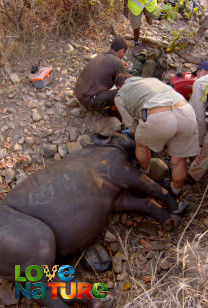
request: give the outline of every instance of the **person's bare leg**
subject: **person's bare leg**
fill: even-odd
[[[135,151],[136,157],[140,165],[144,172],[148,174],[150,170],[150,164],[151,154],[149,148],[145,146],[140,144],[141,143],[136,142],[136,149]]]
[[[134,34],[134,41],[137,42],[139,41],[140,33],[140,28],[135,29],[133,30]]]
[[[181,190],[188,173],[188,169],[187,165],[186,158],[182,158],[174,157],[172,155],[171,160],[173,166],[172,175],[172,181],[171,186],[174,193],[175,191],[175,194],[179,193]]]

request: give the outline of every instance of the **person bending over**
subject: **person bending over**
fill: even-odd
[[[114,98],[117,93],[117,89],[110,90],[115,83],[116,76],[121,72],[125,70],[125,66],[121,61],[128,47],[126,41],[121,37],[116,37],[112,42],[109,51],[105,53],[98,55],[93,59],[89,62],[80,74],[77,81],[75,89],[75,94],[80,103],[88,110],[91,109],[97,110],[102,109],[108,106],[114,106]]]
[[[173,193],[178,196],[181,190],[187,175],[187,167],[186,158],[198,155],[199,151],[198,132],[197,122],[194,111],[191,105],[186,101],[182,95],[175,91],[172,87],[167,85],[155,78],[130,77],[128,73],[122,73],[117,76],[116,85],[119,90],[115,98],[115,104],[122,117],[124,123],[131,131],[135,132],[136,150],[136,156],[143,172],[149,175],[150,169],[150,164],[151,154],[150,149],[155,152],[160,152],[167,145],[173,167],[171,188]]]

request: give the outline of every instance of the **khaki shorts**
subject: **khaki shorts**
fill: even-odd
[[[188,103],[174,110],[161,112],[148,115],[146,123],[140,120],[136,130],[135,139],[138,143],[146,146],[155,152],[160,152],[167,144],[169,155],[177,157],[190,157],[195,156],[199,154],[199,149],[198,128],[194,110],[191,105]]]
[[[136,16],[130,11],[129,10],[130,14],[130,21],[132,29],[137,29],[141,27],[142,21],[142,12],[143,12],[145,16],[147,16],[151,18],[154,18],[155,16],[154,14],[149,12],[144,8],[143,10],[140,14]]]

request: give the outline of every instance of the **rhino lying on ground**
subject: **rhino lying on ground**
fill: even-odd
[[[91,244],[102,232],[112,211],[137,211],[151,216],[157,219],[163,226],[168,227],[172,226],[173,220],[171,215],[178,207],[178,201],[164,189],[129,163],[135,149],[134,139],[127,135],[112,137],[111,143],[106,145],[94,145],[74,152],[67,158],[56,162],[32,175],[22,183],[14,188],[1,202],[0,229],[0,277],[9,280],[14,280],[14,264],[20,264],[23,272],[28,265],[35,264],[47,264],[49,268],[53,266],[56,257],[65,257],[79,253]],[[71,304],[69,300],[67,304],[60,298],[54,300],[48,296],[40,303],[49,308],[64,308]],[[146,199],[146,197],[154,198],[170,209],[158,208],[156,202]]]

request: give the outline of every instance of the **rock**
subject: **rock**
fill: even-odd
[[[26,137],[25,136],[25,141],[26,145],[29,145],[27,146],[32,147],[33,146],[35,142],[33,138],[34,137],[28,137],[30,136]]]
[[[166,163],[165,162],[158,158],[151,158],[150,165],[150,172],[149,176],[155,181],[160,181],[164,179],[168,174],[168,171],[169,169]]]
[[[145,267],[147,274],[152,275],[156,274],[158,272],[157,261],[155,259],[151,259],[145,266]]]
[[[15,152],[22,151],[22,145],[21,145],[17,143],[17,144],[14,145],[13,149]]]
[[[204,33],[204,37],[207,41],[208,39],[208,31],[207,29]]]
[[[19,169],[17,169],[16,179],[17,181],[16,180],[16,185],[20,184],[22,182],[28,177],[27,174],[23,171]]]
[[[69,137],[70,141],[74,141],[77,140],[77,139],[79,135],[79,129],[76,127],[72,127],[71,129],[70,127]]]
[[[54,145],[50,144],[44,144],[43,147],[43,156],[47,158],[53,157],[54,155],[57,151],[57,146],[53,144]]]
[[[23,145],[25,140],[24,136],[22,136],[18,141],[19,144],[22,145]]]
[[[53,106],[55,104],[50,101],[47,101],[45,104],[45,106],[49,108]]]
[[[32,117],[33,121],[37,122],[41,120],[42,117],[39,113],[37,109],[33,109],[32,112]]]
[[[114,254],[119,251],[120,247],[119,243],[117,242],[111,242],[109,247],[112,253]]]
[[[98,55],[96,54],[90,54],[92,55],[88,55],[84,56],[84,59],[87,61],[89,61],[93,59]]]
[[[161,260],[159,264],[160,268],[164,270],[169,270],[170,269],[172,265],[170,261],[166,258],[165,258]]]
[[[106,249],[104,249],[106,248],[98,243],[91,246],[86,250],[85,254],[85,258],[83,258],[83,265],[88,269],[93,269],[97,271],[102,271],[100,272],[106,271],[109,267],[111,263],[111,259],[108,252]]]
[[[40,138],[45,138],[53,134],[53,129],[51,129],[43,128],[39,135]]]
[[[121,281],[124,280],[124,275],[122,274],[118,274],[116,278],[117,281]]]
[[[14,291],[12,288],[12,283],[8,282],[9,281],[4,281],[0,286],[0,297],[3,304],[8,306],[13,305],[19,304],[18,303],[19,300],[15,298]]]
[[[24,156],[27,161],[28,165],[29,164],[32,162],[32,158],[30,154],[26,153],[25,152]]]
[[[78,137],[80,138],[77,139],[78,145],[79,143],[82,147],[83,148],[84,148],[89,145],[92,144],[92,143],[89,136],[85,134]]]
[[[68,75],[68,70],[66,69],[65,68],[62,72],[63,75]]]
[[[82,109],[77,107],[78,108],[73,108],[70,112],[71,114],[77,117],[81,117],[83,114],[83,113]]]
[[[61,157],[59,153],[55,153],[54,158],[56,160],[61,160]]]
[[[144,223],[140,224],[137,228],[137,233],[140,234],[142,232],[151,236],[158,236],[157,228],[153,225],[149,223]]]
[[[109,231],[108,230],[105,232],[104,239],[105,241],[111,243],[117,241],[117,239],[115,235]]]
[[[66,98],[72,98],[74,95],[74,91],[69,89],[66,89],[64,93],[66,96]]]
[[[152,259],[154,257],[154,253],[150,251],[149,251],[146,256],[147,259]]]
[[[12,168],[8,168],[5,175],[5,180],[7,184],[11,184],[16,178],[16,171]]]
[[[7,153],[6,149],[0,149],[0,160],[6,157],[7,155]]]
[[[19,83],[20,81],[20,79],[17,74],[13,73],[12,72],[9,76],[10,80],[14,83]]]
[[[119,252],[112,258],[113,265],[113,269],[116,274],[117,274],[121,273],[122,269],[122,261],[125,261],[126,259],[124,255],[125,254],[123,254]]]
[[[189,63],[184,63],[184,67],[188,69],[189,70],[193,70],[193,64]]]
[[[95,131],[101,134],[108,135],[117,132],[121,131],[121,122],[115,117],[108,117],[98,120],[95,124]]]
[[[69,107],[75,107],[80,104],[79,103],[79,102],[77,98],[70,98],[66,97],[66,103],[65,104]]]
[[[9,128],[7,125],[5,125],[1,127],[1,131],[2,133],[6,132]]]
[[[106,284],[108,288],[108,289],[112,289],[114,287],[114,283],[112,281],[108,281]]]
[[[32,160],[37,163],[40,164],[44,163],[43,162],[43,158],[40,153],[36,153],[32,156]]]
[[[74,48],[70,43],[69,45],[68,43],[67,48],[65,52],[68,54],[72,54],[70,53],[74,52]]]
[[[78,150],[82,148],[77,142],[70,142],[68,143],[67,144],[67,145],[69,153],[73,153],[71,152]]]
[[[66,144],[62,144],[58,146],[58,152],[62,158],[63,157],[68,153],[68,148]]]

